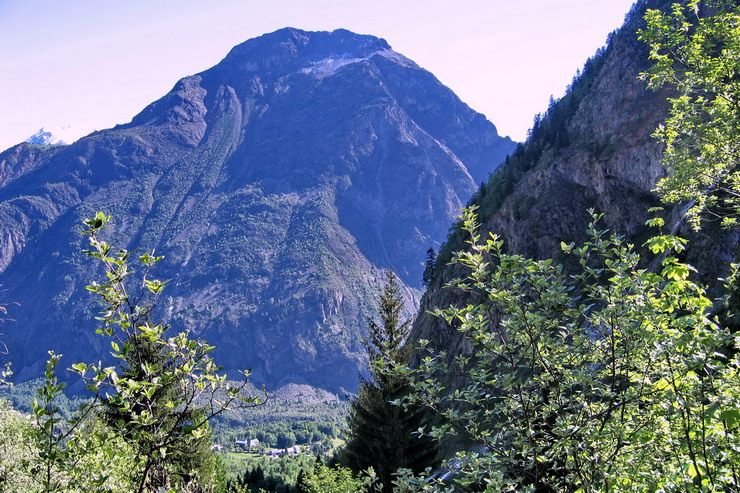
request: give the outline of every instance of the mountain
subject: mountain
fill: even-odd
[[[27,139],[26,138],[25,143],[41,145],[67,145],[67,142],[58,136],[57,132],[54,132],[47,130],[43,127]]]
[[[588,208],[604,214],[601,225],[633,242],[639,248],[655,231],[644,223],[655,215],[647,209],[662,205],[653,188],[666,171],[661,164],[662,148],[651,135],[668,114],[667,97],[673,94],[671,90],[652,91],[637,77],[651,66],[647,45],[638,39],[637,30],[644,26],[645,9],[665,9],[672,3],[661,0],[640,0],[633,6],[622,28],[610,35],[608,45],[588,61],[563,98],[551,105],[545,115],[538,117],[527,142],[521,145],[476,193],[471,202],[478,206],[482,238],[490,232],[497,234],[504,240],[507,251],[539,259],[553,258],[565,262],[560,243],[584,242],[589,221]],[[411,336],[413,340],[427,339],[453,356],[467,349],[457,332],[443,321],[427,313],[434,308],[465,304],[471,301],[460,293],[444,288],[446,282],[465,273],[456,266],[445,265],[452,252],[466,247],[459,227],[454,230],[441,250],[433,284],[424,296]],[[686,204],[667,207],[667,229],[690,240],[684,260],[698,269],[714,297],[722,289],[718,278],[726,276],[730,262],[738,256],[738,230],[724,230],[710,220],[700,232],[694,232],[682,220]]]
[[[287,28],[239,44],[213,69],[181,79],[172,90],[124,125],[91,134],[68,146],[45,149],[23,143],[0,154],[0,279],[4,299],[20,302],[4,335],[19,380],[38,375],[49,349],[65,354],[63,362],[96,361],[108,353],[94,334],[96,307],[83,286],[100,275],[81,254],[80,221],[100,209],[116,218],[110,237],[116,245],[164,254],[155,275],[170,280],[157,312],[178,330],[187,329],[217,346],[216,359],[228,369],[252,367],[255,380],[273,388],[289,383],[314,385],[334,391],[355,388],[364,357],[362,341],[367,316],[373,315],[383,269],[394,269],[403,282],[410,314],[418,299],[425,250],[442,242],[452,219],[482,181],[514,147],[486,118],[470,109],[432,75],[393,50],[384,40],[347,31],[309,32]]]

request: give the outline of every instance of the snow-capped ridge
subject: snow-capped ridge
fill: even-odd
[[[79,139],[79,131],[68,125],[55,128],[42,127],[36,132],[25,140],[24,143],[43,145],[68,145]]]

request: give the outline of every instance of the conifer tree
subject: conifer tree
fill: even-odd
[[[408,353],[403,346],[411,328],[412,319],[402,320],[403,300],[396,275],[390,270],[386,272],[387,279],[378,300],[380,321],[368,320],[369,335],[365,342],[369,355],[370,378],[361,380],[359,392],[352,401],[348,421],[347,443],[341,454],[341,461],[356,472],[373,467],[382,485],[382,491],[391,492],[393,475],[400,467],[419,472],[434,462],[436,455],[435,443],[428,437],[420,438],[416,432],[426,422],[426,415],[420,407],[402,407],[394,403],[410,391],[407,380],[402,376],[388,373],[383,370],[387,364],[401,364],[408,359]]]
[[[422,280],[422,284],[426,289],[430,286],[433,281],[437,255],[434,248],[430,247],[427,251]]]

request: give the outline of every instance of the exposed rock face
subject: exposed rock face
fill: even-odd
[[[642,0],[633,7],[623,28],[612,36],[606,49],[588,62],[582,76],[535,130],[529,142],[512,155],[509,165],[503,165],[498,174],[476,194],[483,234],[494,232],[504,239],[507,250],[536,258],[562,259],[560,242],[583,241],[589,220],[588,207],[604,214],[602,226],[631,240],[639,246],[655,231],[645,226],[645,221],[653,216],[647,209],[660,204],[658,196],[652,190],[665,171],[660,162],[661,148],[651,135],[657,126],[667,116],[667,90],[657,92],[648,90],[638,75],[650,67],[647,45],[638,40],[636,32],[643,24],[642,18],[647,8],[664,8],[671,3],[660,0]],[[679,234],[690,240],[686,260],[703,273],[703,282],[718,287],[717,278],[727,273],[728,264],[736,255],[738,231],[722,231],[710,223],[698,235],[681,224],[682,205],[669,210]],[[412,334],[413,339],[428,339],[451,354],[465,350],[459,337],[445,322],[428,314],[426,310],[469,302],[462,294],[442,287],[447,280],[466,273],[456,266],[448,266],[437,274],[435,283],[422,299],[421,309]],[[445,248],[449,251],[464,247],[460,238],[452,236]]]
[[[311,33],[285,28],[235,47],[221,63],[206,72],[180,80],[171,92],[142,111],[130,123],[92,134],[69,146],[43,151],[22,143],[0,155],[0,282],[7,290],[2,297],[22,304],[12,313],[17,322],[3,330],[19,379],[36,375],[48,349],[63,353],[67,362],[95,360],[107,353],[93,333],[95,309],[84,286],[93,276],[81,254],[80,220],[100,209],[116,217],[113,241],[128,248],[155,249],[166,258],[158,269],[158,277],[172,280],[158,309],[178,329],[189,329],[218,347],[217,360],[229,369],[252,367],[257,381],[275,386],[287,383],[307,383],[332,390],[354,387],[362,359],[361,337],[385,268],[394,269],[405,284],[410,309],[418,293],[425,249],[440,244],[452,219],[477,186],[514,146],[481,115],[473,111],[427,72],[392,50],[384,40],[343,31]]]

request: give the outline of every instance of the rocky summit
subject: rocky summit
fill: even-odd
[[[3,331],[18,381],[38,376],[50,349],[63,354],[63,366],[105,358],[108,350],[95,332],[98,307],[84,286],[103,275],[82,253],[81,220],[100,210],[115,217],[109,240],[118,246],[165,255],[154,275],[170,281],[157,307],[157,317],[216,345],[216,360],[228,369],[252,368],[255,380],[272,388],[288,384],[308,384],[335,391],[355,388],[364,357],[362,340],[367,317],[373,314],[383,269],[393,269],[403,281],[410,314],[416,309],[425,251],[443,241],[453,217],[514,146],[483,116],[470,109],[428,72],[395,51],[382,39],[344,31],[318,32],[284,29],[239,44],[215,68],[181,79],[170,92],[123,125],[94,133],[66,147],[44,147],[23,143],[0,154],[0,282],[3,300],[17,302]]]

